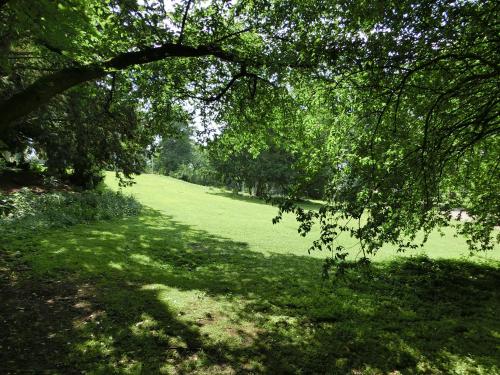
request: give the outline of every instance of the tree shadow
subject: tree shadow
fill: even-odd
[[[209,191],[208,194],[228,198],[247,203],[251,203],[265,205],[271,205],[266,200],[261,198],[238,193],[223,191]],[[303,201],[299,202],[299,206],[305,209],[312,210],[317,210],[321,207],[320,203],[308,200]]]
[[[500,306],[500,273],[497,266],[459,261],[412,258],[375,266],[367,271],[356,270],[328,282],[321,279],[322,261],[311,257],[277,254],[266,255],[250,250],[245,243],[231,241],[191,227],[149,209],[141,217],[74,227],[33,238],[26,248],[33,250],[24,257],[32,269],[0,289],[6,308],[2,318],[7,335],[0,343],[5,348],[0,358],[10,364],[7,373],[35,372],[72,373],[72,369],[95,373],[340,373],[380,373],[393,371],[439,373],[458,367],[493,373],[500,368],[498,348],[500,328],[495,314]],[[57,308],[49,307],[55,300]]]

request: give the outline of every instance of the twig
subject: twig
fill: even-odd
[[[184,36],[184,33],[186,22],[189,9],[192,2],[192,0],[188,0],[188,1],[185,8],[182,20],[180,33],[178,41],[178,44],[182,44]]]

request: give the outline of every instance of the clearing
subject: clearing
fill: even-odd
[[[500,308],[500,249],[470,258],[463,241],[453,237],[449,230],[444,238],[435,233],[422,251],[430,257],[412,254],[397,259],[389,249],[381,250],[369,275],[356,270],[343,278],[322,280],[323,253],[306,254],[311,238],[299,237],[294,219],[289,216],[278,226],[270,223],[277,210],[257,200],[156,175],[141,175],[134,186],[126,189],[147,207],[140,216],[49,231],[0,244],[0,373],[99,374],[223,374],[246,373],[291,374],[379,374],[383,373],[462,374],[500,374],[500,326],[497,314]],[[108,174],[107,185],[116,190],[116,181]]]

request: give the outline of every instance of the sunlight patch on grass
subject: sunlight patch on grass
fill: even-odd
[[[500,374],[500,368],[496,366],[487,368],[477,363],[478,362],[469,356],[465,355],[461,356],[451,353],[447,350],[443,350],[439,352],[448,367],[448,373],[455,375],[468,375],[472,373],[480,375]],[[470,369],[474,369],[473,373]]]
[[[130,259],[135,262],[142,265],[154,265],[154,263],[149,256],[142,254],[137,253],[133,253],[129,255],[129,257]]]
[[[61,248],[53,251],[52,254],[62,254],[68,251],[68,249],[63,247]]]
[[[223,343],[230,346],[251,344],[256,337],[257,332],[259,331],[254,322],[238,319],[238,315],[245,307],[246,303],[243,299],[233,300],[229,300],[223,296],[216,298],[209,296],[206,292],[199,290],[184,291],[161,284],[150,284],[141,286],[141,290],[156,291],[157,299],[171,310],[174,315],[176,315],[179,320],[191,325],[198,327],[201,335],[212,344],[219,344]],[[238,323],[235,327],[236,320]]]
[[[122,271],[123,271],[124,267],[124,264],[120,262],[114,262],[112,261],[108,263],[109,267]]]

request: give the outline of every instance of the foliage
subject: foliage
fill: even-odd
[[[170,174],[173,177],[189,182],[202,185],[213,186],[218,186],[222,185],[221,181],[214,167],[210,161],[208,153],[205,147],[201,145],[191,143],[191,156],[189,161],[181,164],[177,169]]]
[[[160,107],[156,105],[145,114],[143,96],[137,92],[133,77],[116,74],[111,74],[96,82],[91,82],[68,91],[31,116],[23,118],[16,128],[4,130],[0,136],[0,149],[22,154],[27,147],[35,150],[39,156],[45,159],[49,173],[59,178],[69,176],[74,184],[87,188],[95,187],[102,178],[101,171],[110,168],[122,174],[124,183],[134,174],[143,171],[147,145],[151,144],[155,136],[173,133],[170,124],[176,122],[181,111],[169,103],[165,103]],[[2,25],[3,37],[0,47],[3,56],[8,56],[0,65],[0,97],[9,96],[24,89],[30,82],[39,78],[48,71],[84,63],[89,56],[77,58],[75,54],[91,40],[95,41],[100,31],[91,22],[96,12],[102,15],[104,3],[74,2],[67,4],[41,1],[34,6],[25,2],[10,4],[0,10],[0,17],[10,21]],[[24,28],[25,23],[35,23],[34,27]],[[97,52],[82,48],[89,54]]]
[[[139,174],[144,168],[147,154],[146,149],[153,141],[154,137],[159,134],[175,133],[175,128],[170,125],[169,118],[164,118],[160,130],[154,122],[147,120],[139,108],[133,95],[125,92],[127,83],[114,78],[109,81],[110,85],[109,91],[105,85],[86,84],[68,92],[58,101],[49,106],[35,121],[25,123],[13,148],[18,150],[28,147],[36,151],[38,157],[44,159],[48,174],[61,179],[69,178],[73,184],[87,188],[96,187],[102,179],[102,171],[112,169],[124,176],[123,182],[130,180],[132,174]]]
[[[270,192],[300,197],[322,198],[325,187],[330,178],[331,161],[330,156],[326,154],[331,123],[331,114],[326,110],[324,101],[318,96],[311,98],[311,91],[303,86],[302,90],[293,90],[293,96],[278,92],[269,93],[270,98],[256,98],[243,107],[234,102],[232,108],[219,115],[219,120],[229,125],[221,133],[209,142],[209,150],[212,162],[218,171],[227,182],[233,182],[237,185],[243,182],[251,189],[255,188],[257,195],[265,195]]]
[[[6,160],[2,157],[0,157],[0,173],[4,170],[8,169],[7,168],[7,164]]]
[[[227,186],[234,186],[237,191],[240,191],[245,185],[251,195],[253,192],[256,196],[261,197],[270,194],[282,193],[293,180],[296,173],[293,167],[293,156],[271,145],[266,149],[258,151],[258,154],[252,154],[251,147],[239,150],[232,148],[231,141],[227,142],[228,136],[226,132],[222,137],[211,142],[209,149],[210,160],[221,177]]]
[[[89,84],[71,91],[53,107],[37,120],[37,127],[41,123],[42,130],[34,136],[33,146],[41,156],[46,158],[46,165],[50,174],[60,177],[65,177],[69,170],[72,182],[80,186],[91,188],[97,186],[100,181],[101,171],[105,169],[114,169],[121,172],[127,177],[142,170],[144,165],[144,150],[151,141],[153,136],[141,120],[135,105],[130,103],[131,98],[124,97],[118,98],[120,94],[116,92],[109,94],[101,87]],[[108,95],[114,95],[114,104],[109,103]]]
[[[0,195],[0,231],[4,234],[11,232],[17,233],[23,230],[34,231],[50,228],[57,228],[95,221],[112,219],[138,215],[141,208],[140,204],[131,196],[126,196],[120,193],[107,190],[102,191],[70,192],[60,192],[34,193],[25,187],[16,193]]]
[[[211,185],[216,186],[220,184],[220,180],[216,177],[216,172],[209,160],[208,154],[204,146],[193,141],[194,130],[185,124],[179,123],[175,134],[162,139],[157,147],[157,154],[152,155],[150,161],[152,167],[150,171],[167,175],[193,183],[204,185]]]
[[[155,161],[156,163],[156,170],[167,175],[179,169],[183,165],[189,164],[191,162],[193,155],[193,145],[191,140],[187,137],[183,137],[179,138],[163,139],[159,146],[159,154]]]

